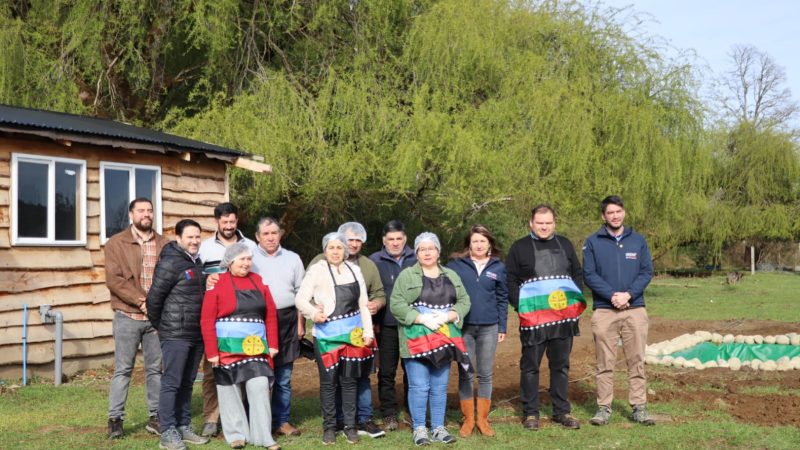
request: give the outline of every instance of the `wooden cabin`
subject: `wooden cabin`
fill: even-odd
[[[22,379],[23,347],[23,307],[27,305],[27,358],[28,376],[52,377],[54,356],[54,324],[42,324],[39,305],[51,305],[63,314],[63,372],[68,375],[87,368],[113,363],[112,311],[105,279],[103,246],[108,237],[129,226],[127,207],[132,199],[142,196],[152,198],[155,210],[154,229],[172,239],[176,222],[184,218],[197,219],[207,236],[214,232],[213,207],[229,198],[227,168],[231,165],[267,173],[270,167],[250,158],[243,152],[108,120],[0,105],[0,378]]]

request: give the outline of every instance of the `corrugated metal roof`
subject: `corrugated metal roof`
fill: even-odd
[[[165,151],[184,151],[209,153],[234,157],[245,155],[244,152],[135,126],[105,119],[48,111],[0,105],[0,126],[5,125],[5,128],[17,128],[22,132],[26,130],[45,130],[82,136],[95,136],[95,137],[163,147]]]

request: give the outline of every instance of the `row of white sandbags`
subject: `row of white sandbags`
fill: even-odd
[[[790,359],[786,356],[782,357],[776,361],[771,360],[763,361],[756,359],[744,362],[735,357],[728,360],[710,361],[703,363],[697,358],[687,360],[682,357],[677,357],[665,356],[660,358],[655,356],[646,356],[646,363],[670,366],[681,368],[690,368],[700,370],[711,368],[729,368],[736,371],[746,367],[753,370],[774,371],[800,370],[800,356],[796,356]]]

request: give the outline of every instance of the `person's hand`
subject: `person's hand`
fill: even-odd
[[[146,300],[143,298],[141,298],[142,301],[138,307],[142,313],[147,314],[147,309]]]
[[[214,356],[216,357],[208,358],[206,359],[211,363],[212,367],[216,367],[219,366],[219,356]]]
[[[306,330],[305,328],[305,324],[304,322],[302,323],[298,323],[297,333],[298,337],[298,340],[302,340],[305,335]]]
[[[217,283],[219,279],[220,275],[218,274],[210,274],[207,276],[206,285],[206,290],[212,290]]]
[[[364,338],[363,340],[365,348],[366,347],[371,347],[374,339],[372,338]]]
[[[447,318],[446,322],[451,322],[455,323],[459,320],[459,316],[457,312],[450,310],[452,311],[448,311],[446,316]]]
[[[614,307],[621,310],[629,308],[629,302],[631,298],[630,294],[626,292],[616,292],[612,295],[611,302]]]
[[[449,312],[447,311],[434,311],[432,314],[440,324],[444,324],[450,321],[449,318]]]
[[[371,315],[375,315],[380,309],[383,305],[383,303],[377,301],[371,300],[367,302],[367,307]]]
[[[275,356],[279,351],[278,349],[274,348],[270,348],[268,349],[269,353],[269,356],[272,358],[276,357]]]
[[[416,322],[425,326],[430,329],[435,331],[439,329],[444,322],[438,317],[434,314],[428,313],[423,314],[418,314]]]
[[[498,343],[503,343],[506,337],[506,333],[498,333]]]
[[[313,317],[312,320],[316,323],[324,323],[327,319],[327,315],[326,315],[321,311],[317,311]]]

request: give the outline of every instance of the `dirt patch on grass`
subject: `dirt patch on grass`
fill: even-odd
[[[666,387],[650,395],[650,403],[677,400],[696,403],[717,409],[723,409],[742,422],[763,425],[800,425],[800,400],[797,396],[774,394],[751,394],[739,392],[742,388],[759,386],[783,389],[800,389],[800,378],[797,371],[767,373],[749,370],[734,372],[727,369],[711,369],[700,371],[681,369],[654,369],[648,366],[650,380],[662,382]],[[793,324],[764,321],[675,321],[651,318],[648,342],[657,342],[699,330],[703,330],[725,334],[779,334],[799,331]],[[508,326],[510,331],[505,342],[498,346],[494,379],[493,401],[519,409],[519,356],[520,348],[516,317],[510,317]],[[594,402],[595,353],[592,340],[590,318],[584,317],[580,320],[581,336],[575,339],[571,360],[570,381],[570,401],[575,405]],[[319,396],[317,367],[308,360],[296,364],[292,387],[298,395],[312,397]],[[451,370],[449,407],[458,409],[456,370]],[[540,383],[542,391],[549,387],[549,374],[546,359],[542,364]],[[627,399],[627,385],[616,385],[615,399]],[[620,351],[618,370],[624,374],[625,364]],[[402,396],[402,378],[398,375],[398,401]],[[542,402],[549,405],[549,395],[543,391]],[[377,393],[373,385],[373,398],[377,406]]]

